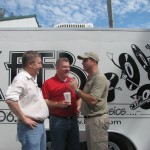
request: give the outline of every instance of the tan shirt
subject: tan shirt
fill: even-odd
[[[97,98],[98,102],[95,106],[92,106],[83,101],[82,100],[81,107],[81,114],[85,116],[91,116],[100,115],[108,113],[107,97],[108,95],[108,81],[104,74],[103,74],[98,71],[90,78],[88,78],[84,87],[83,91],[90,94],[96,98]]]
[[[48,108],[46,103],[44,99],[43,98],[42,93],[36,82],[30,74],[24,70],[23,70],[15,77],[12,83],[9,87],[6,93],[6,98],[4,99],[8,100],[9,99],[14,101],[18,101],[20,108],[25,115],[25,116],[29,117],[33,119],[39,120],[43,120],[47,118],[49,114]]]

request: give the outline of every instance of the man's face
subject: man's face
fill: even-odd
[[[83,69],[87,72],[91,70],[94,64],[94,61],[90,58],[84,58],[86,59],[82,59],[82,61]]]
[[[35,60],[35,62],[30,64],[31,72],[32,76],[34,77],[38,74],[39,74],[40,69],[42,68],[42,64],[41,59],[40,57],[36,57]]]
[[[63,79],[64,78],[68,76],[70,72],[70,66],[69,62],[62,62],[56,67],[57,71],[57,73],[60,77],[61,75]]]

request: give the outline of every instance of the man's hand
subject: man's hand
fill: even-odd
[[[72,88],[74,90],[78,88],[78,84],[76,80],[74,79],[73,78],[70,82],[70,85]]]
[[[66,100],[62,100],[64,101],[58,102],[58,107],[61,108],[67,108],[70,104],[71,103],[66,101]]]
[[[26,119],[20,120],[23,122],[28,125],[32,128],[36,127],[38,123],[34,120],[30,118],[26,117],[24,118]]]

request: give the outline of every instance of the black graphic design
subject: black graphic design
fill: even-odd
[[[114,60],[113,59],[113,54],[111,53],[107,53],[108,58],[111,59],[111,60],[114,64],[115,65],[121,70],[121,78],[125,80],[126,81],[126,85],[128,89],[132,91],[133,90],[135,90],[138,86],[139,88],[140,76],[139,70],[134,60],[129,54],[125,53],[120,54],[119,58],[119,62],[120,66],[116,64]]]
[[[150,45],[148,43],[145,47],[145,48],[150,50]]]
[[[144,54],[136,45],[132,44],[131,47],[137,59],[143,68],[148,74],[148,78],[150,81],[150,65],[147,58]]]
[[[86,75],[82,69],[76,66],[75,65],[75,58],[73,54],[69,52],[65,51],[58,51],[51,50],[47,51],[37,51],[41,54],[42,62],[42,68],[39,73],[38,76],[37,81],[40,88],[45,80],[45,70],[48,69],[55,69],[55,65],[56,59],[60,58],[61,57],[67,57],[69,59],[71,66],[71,72],[75,74],[80,80],[80,88],[82,89],[86,81]],[[6,62],[4,63],[7,70],[9,70],[9,84],[11,83],[16,75],[22,67],[22,56],[24,52],[15,52],[11,51],[9,56],[10,56],[9,62]],[[49,61],[47,63],[47,60],[51,60]]]
[[[130,55],[126,53],[122,53],[119,57],[119,62],[122,69],[122,73],[121,78],[124,78],[122,79],[126,80],[126,85],[128,89],[132,91],[133,90],[135,90],[138,86],[139,88],[140,76],[139,70],[135,62],[131,56]]]
[[[133,110],[139,107],[143,108],[144,109],[150,109],[150,84],[146,84],[142,86],[141,86],[138,91],[137,94],[132,95],[131,98],[136,99],[136,101],[130,105],[130,108]]]
[[[4,96],[1,89],[0,90],[0,101],[4,100]]]
[[[124,79],[126,82],[126,87],[131,91],[138,89],[136,90],[138,90],[136,94],[134,94],[131,96],[130,97],[135,100],[131,105],[130,103],[130,109],[133,110],[134,110],[140,107],[140,108],[145,109],[150,109],[150,84],[145,84],[141,86],[139,85],[140,83],[140,74],[138,66],[138,64],[136,64],[134,60],[129,54],[125,53],[121,53],[118,58],[119,64],[120,65],[117,65],[113,58],[113,54],[111,53],[107,53],[108,58],[114,63],[114,65],[118,67],[121,71],[121,79]],[[149,57],[146,57],[144,53],[134,44],[133,45],[132,43],[131,48],[136,58],[139,63],[147,73],[147,76],[150,81],[150,61]],[[111,102],[115,97],[115,93],[114,89],[112,93],[111,89],[109,93],[109,97],[108,101]],[[106,77],[110,80],[110,89],[112,88],[111,79],[110,75],[106,73]],[[117,85],[117,83],[119,79],[115,78],[117,77],[117,74],[114,78],[114,81]],[[150,45],[147,44],[145,47],[148,49],[150,49]],[[115,83],[113,86],[114,87]]]
[[[115,98],[115,91],[116,89],[119,90],[123,90],[119,87],[116,87],[117,84],[119,80],[119,77],[114,73],[106,73],[105,75],[109,81],[110,82],[108,96],[107,100],[108,102],[112,102]]]

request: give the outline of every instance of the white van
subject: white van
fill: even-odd
[[[77,55],[82,54],[88,51],[93,51],[99,54],[100,60],[99,66],[102,72],[104,72],[107,78],[110,82],[108,99],[110,120],[109,135],[109,150],[149,150],[149,145],[150,137],[149,133],[150,127],[150,70],[150,30],[128,29],[101,29],[97,28],[81,29],[67,29],[55,28],[45,29],[41,28],[35,29],[36,28],[26,29],[4,29],[0,29],[0,134],[0,150],[20,150],[21,148],[20,144],[17,140],[16,133],[16,126],[17,118],[9,109],[4,101],[5,97],[5,93],[9,85],[22,66],[22,55],[24,51],[31,50],[35,50],[42,54],[42,58],[43,68],[38,76],[38,84],[41,88],[42,83],[48,78],[52,77],[55,73],[55,63],[57,58],[65,56],[70,60],[71,66],[71,75],[77,79],[79,83],[79,87],[82,89],[85,83],[87,74],[83,71],[81,61],[77,59]],[[87,150],[84,124],[84,118],[80,115],[79,119],[80,133],[80,138],[82,150]],[[45,123],[47,134],[49,131],[48,119]],[[47,135],[48,145],[48,149],[50,149],[50,137]]]

